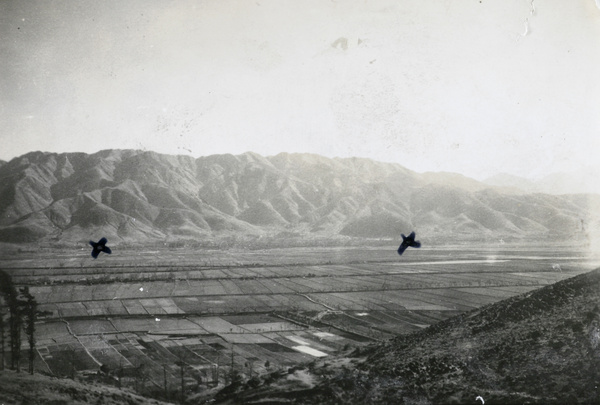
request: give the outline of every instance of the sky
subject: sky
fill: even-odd
[[[481,179],[502,172],[532,178],[597,166],[600,143],[600,0],[355,0],[303,0],[121,1],[71,0],[40,1],[2,0],[0,10],[0,159],[7,160],[31,151],[92,153],[105,149],[140,149],[172,154],[199,156],[252,151],[268,157],[283,152],[315,153],[330,157],[356,156],[397,163],[416,171],[450,171]]]

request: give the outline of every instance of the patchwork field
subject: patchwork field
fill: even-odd
[[[0,263],[18,285],[28,285],[43,311],[49,312],[37,325],[37,369],[53,375],[75,377],[97,372],[101,367],[113,381],[145,393],[159,392],[167,397],[181,386],[182,378],[187,395],[227,382],[241,374],[249,378],[256,374],[280,370],[398,334],[409,333],[460,313],[550,284],[597,267],[599,262],[586,256],[583,251],[572,250],[566,255],[552,247],[518,247],[419,249],[399,257],[392,246],[367,248],[298,248],[265,250],[191,251],[184,249],[158,251],[114,250],[111,256],[102,255],[96,260],[89,259],[87,249],[44,256],[46,252],[22,252],[4,258]]]

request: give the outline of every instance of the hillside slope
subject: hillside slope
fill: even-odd
[[[0,403],[7,405],[17,405],[21,404],[36,405],[47,405],[51,404],[58,405],[80,405],[93,404],[116,405],[158,405],[166,403],[137,395],[130,392],[111,387],[74,381],[69,379],[61,379],[38,374],[32,375],[22,372],[17,374],[13,371],[5,370],[0,372]]]
[[[516,297],[486,306],[439,323],[417,333],[400,336],[387,343],[353,353],[353,359],[345,358],[321,360],[305,369],[298,369],[243,386],[231,388],[217,399],[222,403],[233,403],[232,398],[249,404],[267,402],[271,403],[370,404],[476,404],[475,398],[480,395],[487,404],[597,404],[600,400],[600,269]]]
[[[37,241],[80,242],[101,234],[114,242],[183,239],[209,239],[219,236],[246,236],[283,233],[298,236],[397,238],[399,233],[415,230],[426,238],[493,240],[497,242],[500,238],[574,238],[582,240],[599,229],[600,195],[573,195],[517,194],[451,173],[415,173],[399,165],[357,158],[333,159],[307,154],[280,154],[268,158],[252,153],[195,158],[129,150],[107,150],[90,155],[79,153],[29,153],[0,166],[0,242],[20,243]]]

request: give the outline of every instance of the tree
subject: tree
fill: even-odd
[[[48,313],[37,311],[37,303],[35,299],[30,293],[28,287],[22,287],[18,294],[8,273],[0,269],[0,295],[8,308],[9,317],[8,324],[9,328],[11,359],[11,368],[20,373],[20,364],[21,332],[24,319],[26,323],[24,332],[28,335],[29,349],[29,372],[33,375],[35,354],[35,324],[38,315]],[[0,309],[0,342],[2,358],[2,363],[1,368],[4,369],[5,346],[5,339],[4,304]]]
[[[20,371],[20,358],[21,336],[22,320],[20,312],[18,309],[18,301],[15,299],[13,302],[11,299],[11,305],[10,303],[9,308],[11,315],[9,321],[10,336],[11,358],[11,369],[15,370],[18,374]]]
[[[10,276],[4,271],[0,269],[0,293],[3,297],[8,307],[10,316],[9,319],[9,331],[11,355],[11,369],[15,370],[20,373],[20,356],[21,336],[22,316],[19,309],[18,296],[13,284]]]
[[[183,358],[180,354],[180,360],[179,360],[174,363],[180,367],[180,373],[181,391],[181,395],[180,400],[183,405],[185,402],[185,376],[184,372],[187,365],[183,359]]]
[[[1,361],[0,366],[0,370],[4,371],[5,367],[5,322],[4,318],[5,314],[5,309],[3,301],[0,301],[0,354],[2,358]]]
[[[20,289],[21,295],[18,300],[19,310],[23,314],[25,323],[25,332],[27,335],[29,346],[29,365],[28,369],[29,373],[33,375],[34,371],[35,347],[35,323],[39,314],[40,314],[37,309],[38,304],[34,297],[30,294],[28,286]]]

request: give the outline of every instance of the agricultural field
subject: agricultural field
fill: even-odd
[[[225,384],[240,375],[250,378],[254,375],[274,372],[401,334],[413,332],[463,312],[547,285],[598,267],[599,261],[573,248],[567,255],[553,247],[454,247],[413,249],[400,258],[393,247],[376,247],[302,248],[256,250],[204,250],[170,249],[153,251],[113,249],[113,255],[90,259],[87,249],[51,254],[30,251],[6,256],[0,262],[18,286],[28,286],[46,315],[37,324],[36,370],[58,376],[84,377],[100,370],[116,384],[132,387],[142,393],[158,393],[168,398],[183,384],[188,395]]]

